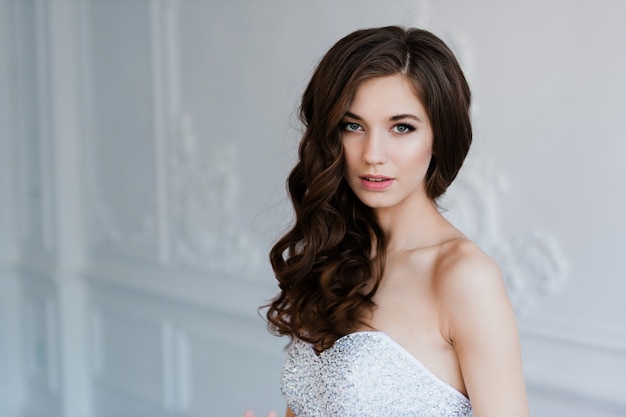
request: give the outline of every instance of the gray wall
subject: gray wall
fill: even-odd
[[[296,118],[297,101],[317,60],[334,41],[356,28],[389,24],[418,25],[442,36],[458,54],[473,89],[476,138],[467,165],[443,202],[448,216],[500,262],[518,315],[533,416],[617,416],[626,414],[626,275],[623,264],[626,253],[625,133],[626,93],[626,3],[618,0],[586,1],[346,1],[56,0],[0,0],[0,323],[0,415],[9,417],[236,416],[252,406],[260,413],[285,408],[277,386],[286,341],[270,336],[256,310],[276,291],[266,255],[271,243],[291,221],[283,182],[294,161],[300,128]]]

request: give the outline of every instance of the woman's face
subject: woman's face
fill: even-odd
[[[433,134],[426,111],[414,91],[412,83],[402,75],[395,75],[375,78],[365,81],[358,88],[348,111],[345,115],[341,126],[346,165],[345,178],[352,190],[363,203],[377,210],[405,206],[428,199],[425,189],[425,177],[432,155]]]

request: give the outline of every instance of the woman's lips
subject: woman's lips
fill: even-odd
[[[394,179],[389,177],[377,175],[370,176],[366,175],[360,177],[361,182],[366,189],[373,190],[382,190],[387,188],[393,183]]]

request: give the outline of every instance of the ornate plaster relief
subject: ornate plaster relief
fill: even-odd
[[[503,230],[500,218],[503,195],[508,191],[509,185],[507,179],[488,164],[476,164],[465,168],[444,199],[443,206],[451,209],[445,215],[469,237],[473,239],[481,248],[499,263],[514,308],[519,315],[527,312],[540,298],[558,290],[567,277],[568,263],[557,240],[549,231],[536,229],[513,236],[506,235]]]
[[[124,213],[124,226],[116,219],[114,207],[111,207],[110,199],[104,198],[96,180],[92,178],[91,184],[88,188],[92,208],[90,218],[91,233],[94,243],[117,249],[126,248],[130,252],[145,255],[153,254],[156,240],[156,217],[154,211],[150,209],[131,216],[131,213]],[[154,207],[154,202],[150,202],[148,207]]]
[[[259,268],[260,256],[259,250],[241,225],[245,223],[238,215],[238,209],[241,204],[238,159],[238,150],[233,144],[199,143],[194,133],[191,118],[186,116],[180,119],[178,140],[174,141],[169,157],[170,203],[173,257],[176,262],[191,266],[248,276]]]

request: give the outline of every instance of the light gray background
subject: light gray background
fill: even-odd
[[[500,262],[519,316],[532,416],[626,416],[626,275],[623,264],[626,254],[626,163],[626,75],[626,3],[619,0],[441,1],[377,1],[41,0],[0,0],[0,383],[0,415],[9,417],[238,416],[247,408],[285,410],[277,387],[286,341],[270,336],[255,310],[276,292],[266,252],[292,218],[283,183],[294,162],[300,129],[296,116],[299,97],[318,59],[340,37],[357,28],[393,24],[425,27],[444,38],[460,58],[474,92],[475,142],[466,166],[444,201],[448,216]]]

